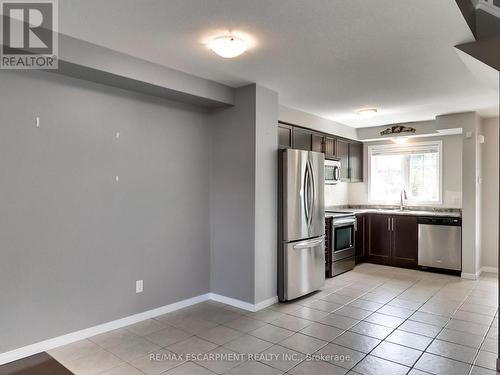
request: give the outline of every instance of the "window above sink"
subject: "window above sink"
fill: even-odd
[[[442,204],[442,141],[433,141],[431,142],[418,142],[401,145],[374,145],[368,147],[368,194],[370,203],[399,203],[401,190],[406,190],[409,204]]]

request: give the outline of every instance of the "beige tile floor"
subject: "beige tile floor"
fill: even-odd
[[[464,280],[457,277],[367,264],[362,264],[352,271],[328,280],[321,291],[291,303],[277,304],[254,314],[222,304],[210,301],[50,351],[51,355],[77,375],[82,374],[124,375],[159,374],[173,375],[238,374],[272,375],[277,374],[365,374],[369,375],[418,374],[482,375],[493,374],[497,355],[497,275],[484,275],[477,281]]]

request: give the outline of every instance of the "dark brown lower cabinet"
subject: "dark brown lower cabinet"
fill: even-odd
[[[356,215],[357,223],[357,229],[355,237],[355,263],[357,264],[361,263],[365,261],[365,242],[366,244],[365,237],[366,239],[365,230],[366,226],[365,223],[366,217],[364,214]]]
[[[328,278],[333,277],[331,276],[332,256],[332,240],[331,225],[332,217],[327,217],[325,220],[325,277]]]
[[[417,268],[418,262],[418,231],[417,218],[410,216],[372,214],[367,216],[367,224],[368,230],[366,239],[368,250],[366,257],[367,262],[401,267]]]
[[[418,264],[418,226],[416,217],[406,216],[392,216],[392,265],[400,267],[417,268]]]
[[[384,215],[367,215],[367,261],[372,263],[385,264],[389,264],[391,255],[390,220],[390,216]]]

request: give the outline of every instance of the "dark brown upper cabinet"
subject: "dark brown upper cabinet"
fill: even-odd
[[[341,181],[348,182],[349,180],[349,142],[345,140],[338,139],[336,143],[336,149],[337,147],[336,154],[337,158],[341,163]]]
[[[291,126],[279,123],[278,128],[278,143],[280,148],[292,148],[292,137],[293,129]]]
[[[312,136],[312,151],[319,152],[321,153],[324,152],[324,137],[321,135],[313,133]]]
[[[336,139],[332,137],[325,136],[324,139],[324,148],[325,158],[328,159],[336,159],[337,156],[336,151]]]
[[[383,264],[400,267],[416,268],[418,264],[418,226],[416,217],[407,216],[372,214],[368,216],[367,224],[368,228],[366,241],[367,241],[368,252],[366,257],[368,262]]]
[[[350,142],[349,145],[349,157],[348,174],[350,182],[363,182],[363,161],[364,157],[363,150],[363,144],[358,142]]]
[[[341,160],[341,180],[345,182],[359,182],[363,181],[363,144],[359,142],[347,139],[338,138],[333,135],[315,131],[290,124],[278,122],[278,140],[279,148],[292,148],[302,150],[320,152],[325,153],[325,159]]]
[[[312,133],[309,131],[305,129],[298,128],[294,128],[293,131],[293,140],[292,144],[294,149],[296,149],[310,151],[312,150]]]

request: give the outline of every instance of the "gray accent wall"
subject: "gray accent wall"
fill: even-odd
[[[212,147],[210,197],[211,249],[211,291],[217,294],[254,304],[276,297],[277,293],[277,233],[277,140],[278,94],[259,85],[252,84],[235,90],[235,107],[217,111],[212,116]]]
[[[209,292],[210,280],[209,178],[210,130],[208,113],[196,108],[106,86],[43,72],[0,72],[0,353]],[[135,280],[144,279],[144,293],[135,294]],[[246,273],[238,271],[237,276],[253,277],[253,270]],[[241,199],[238,193],[229,197],[233,202]],[[236,236],[243,244],[247,238],[235,232]],[[35,116],[40,116],[40,128],[35,127]],[[235,178],[227,178],[223,183],[234,184]],[[243,185],[249,181],[235,181]],[[242,210],[250,206],[241,204]]]
[[[225,85],[153,63],[78,39],[59,33],[59,70],[55,72],[113,86],[179,101],[207,107],[218,107],[233,105],[233,89]]]
[[[278,136],[277,132],[278,112],[278,94],[261,86],[256,87],[256,151],[255,168],[256,172],[255,181],[255,294],[254,302],[258,304],[277,296],[277,231],[278,171]]]
[[[227,109],[214,112],[211,117],[212,150],[210,168],[210,216],[211,238],[211,292],[246,302],[253,303],[254,293],[255,200],[255,127],[256,85],[250,85],[235,90],[235,106]]]

